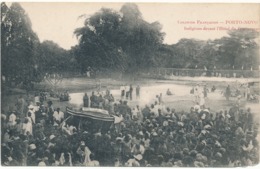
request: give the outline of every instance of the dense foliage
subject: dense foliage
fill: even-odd
[[[209,69],[217,68],[218,69],[258,69],[259,65],[259,44],[256,43],[256,39],[259,38],[259,33],[251,29],[242,29],[229,31],[228,36],[218,39],[205,41],[194,39],[181,39],[178,43],[170,45],[163,44],[164,36],[165,35],[162,31],[162,26],[159,22],[149,23],[143,19],[137,5],[132,3],[127,3],[123,5],[119,12],[112,9],[103,8],[85,19],[84,26],[76,29],[74,33],[78,38],[79,43],[68,50],[63,49],[53,42],[49,41],[40,42],[38,37],[32,29],[31,22],[28,16],[19,3],[14,3],[8,8],[5,3],[1,3],[1,63],[2,75],[6,77],[6,81],[14,81],[18,84],[22,82],[27,82],[40,81],[46,73],[85,72],[90,67],[96,70],[104,69],[114,71],[118,71],[126,73],[135,73],[147,68],[158,67],[189,68],[204,68],[205,66]]]
[[[258,71],[259,61],[259,44],[256,43],[256,38],[259,37],[259,33],[251,29],[244,29],[228,31],[229,36],[218,39],[205,41],[193,39],[182,39],[177,43],[173,45],[163,45],[158,51],[158,66],[163,67],[186,68],[192,68],[192,69],[196,67],[202,69],[206,66],[209,70],[214,68],[219,69],[239,69],[250,70],[251,68]]]
[[[35,64],[35,50],[39,41],[38,37],[33,31],[31,27],[31,23],[29,18],[24,11],[21,6],[17,3],[13,3],[9,9],[3,2],[1,5],[1,50],[2,48],[1,55],[1,61],[2,75],[6,76],[7,80],[13,80],[18,83],[22,81],[30,81],[33,77],[33,72]]]
[[[162,43],[164,34],[161,31],[161,26],[158,22],[150,24],[142,19],[141,13],[136,4],[124,4],[119,12],[105,8],[103,8],[90,17],[86,19],[84,27],[76,29],[75,33],[79,38],[78,55],[77,59],[83,68],[88,66],[115,69],[125,72],[125,71],[132,72],[145,67],[154,65],[153,58],[155,57],[154,53]]]
[[[74,56],[71,51],[67,51],[60,47],[55,43],[51,41],[44,41],[41,44],[37,35],[32,29],[31,21],[26,13],[19,3],[13,3],[9,8],[5,3],[1,3],[1,68],[2,76],[4,76],[7,83],[11,82],[15,82],[17,84],[27,84],[33,82],[37,82],[43,79],[43,78],[46,73],[61,73],[67,71],[75,71],[77,68],[77,62]]]

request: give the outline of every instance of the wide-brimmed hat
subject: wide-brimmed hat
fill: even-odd
[[[183,151],[183,153],[188,154],[189,154],[189,149],[188,148],[184,148]]]
[[[50,137],[50,141],[51,140],[55,138],[57,136],[53,135],[50,135],[49,139]]]
[[[36,145],[34,144],[30,144],[29,147],[30,150],[35,150],[36,149]]]
[[[41,161],[38,165],[39,166],[46,166],[45,162]]]
[[[176,123],[180,126],[184,126],[184,123],[182,122],[178,122]]]
[[[153,132],[152,135],[154,136],[158,136],[157,132]]]
[[[174,165],[179,167],[183,167],[181,166],[183,165],[181,160],[179,160],[175,162],[174,161]]]
[[[208,125],[206,125],[205,124],[204,129],[211,129],[211,127],[208,123]]]
[[[215,146],[220,147],[221,147],[221,145],[217,140],[215,143]]]
[[[219,152],[218,152],[214,155],[218,158],[222,158],[222,154]]]
[[[194,162],[194,166],[197,167],[205,167],[203,162],[195,161]]]
[[[143,159],[141,158],[143,158],[141,154],[137,154],[139,155],[134,155],[134,158],[138,160],[139,161]]]
[[[191,150],[190,153],[191,156],[196,156],[198,152],[195,150]]]
[[[56,127],[54,126],[60,126],[56,123],[52,126]]]
[[[205,112],[208,112],[209,114],[209,110],[207,109],[202,110]]]
[[[205,134],[209,132],[205,130],[202,130],[201,133],[205,135]]]
[[[122,137],[118,137],[117,136],[116,141],[123,141],[124,138]]]
[[[80,144],[81,146],[85,146],[85,142],[83,141],[81,141]]]
[[[33,105],[29,105],[28,107],[29,109],[33,109],[35,107]]]
[[[143,136],[144,135],[142,131],[141,130],[138,134],[138,135]]]

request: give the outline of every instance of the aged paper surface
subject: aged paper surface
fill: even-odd
[[[123,167],[127,166],[140,167],[236,167],[255,166],[259,164],[259,100],[260,88],[259,84],[260,70],[259,53],[260,3],[213,3],[127,2],[11,2],[2,2],[1,8],[1,166],[96,166]]]

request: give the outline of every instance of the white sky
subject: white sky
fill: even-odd
[[[136,3],[143,16],[143,19],[149,22],[159,21],[163,26],[162,31],[166,33],[164,43],[170,44],[177,43],[180,38],[193,38],[205,40],[219,38],[226,35],[226,31],[220,30],[214,30],[208,31],[204,30],[198,31],[184,30],[184,27],[205,27],[203,26],[212,27],[239,27],[260,28],[260,4],[190,4],[156,3]],[[61,3],[53,2],[46,2],[42,3],[38,2],[28,2],[24,3],[20,3],[24,9],[25,9],[31,20],[33,29],[37,34],[41,41],[46,40],[51,40],[55,42],[65,49],[68,49],[78,43],[77,38],[73,35],[73,31],[77,28],[83,26],[84,19],[78,19],[79,16],[83,14],[90,16],[96,12],[102,7],[112,8],[118,11],[124,3],[106,3],[98,2],[100,3],[65,2]],[[196,20],[207,21],[213,21],[224,22],[213,25],[189,24],[184,25],[182,24],[178,24],[178,21],[198,21]],[[238,20],[243,22],[247,20],[255,21],[255,24],[225,24],[226,20]]]

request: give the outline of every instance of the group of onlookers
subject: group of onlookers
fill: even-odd
[[[107,90],[105,95],[97,96],[94,91],[90,97],[84,96],[84,107],[101,108],[106,109],[114,115],[124,117],[120,123],[112,124],[108,130],[98,129],[94,132],[88,128],[80,128],[74,119],[67,120],[68,115],[62,111],[64,108],[54,108],[53,103],[47,99],[30,101],[27,98],[19,97],[16,104],[16,109],[1,113],[1,161],[2,165],[17,166],[25,165],[26,166],[115,166],[190,167],[235,167],[255,165],[259,163],[259,158],[258,123],[254,120],[254,116],[250,109],[244,110],[237,107],[232,107],[228,110],[221,110],[218,112],[213,112],[204,106],[197,105],[186,105],[191,107],[189,112],[176,112],[174,108],[164,106],[160,95],[153,104],[144,107],[136,106],[130,107],[127,100],[123,99],[116,103],[114,97]]]
[[[122,85],[120,86],[121,96],[121,100],[125,99],[129,100],[128,99],[132,100],[133,98],[133,92],[134,88],[132,84],[128,85]],[[136,99],[139,99],[140,97],[140,86],[138,85],[137,84],[135,92],[136,94]]]

